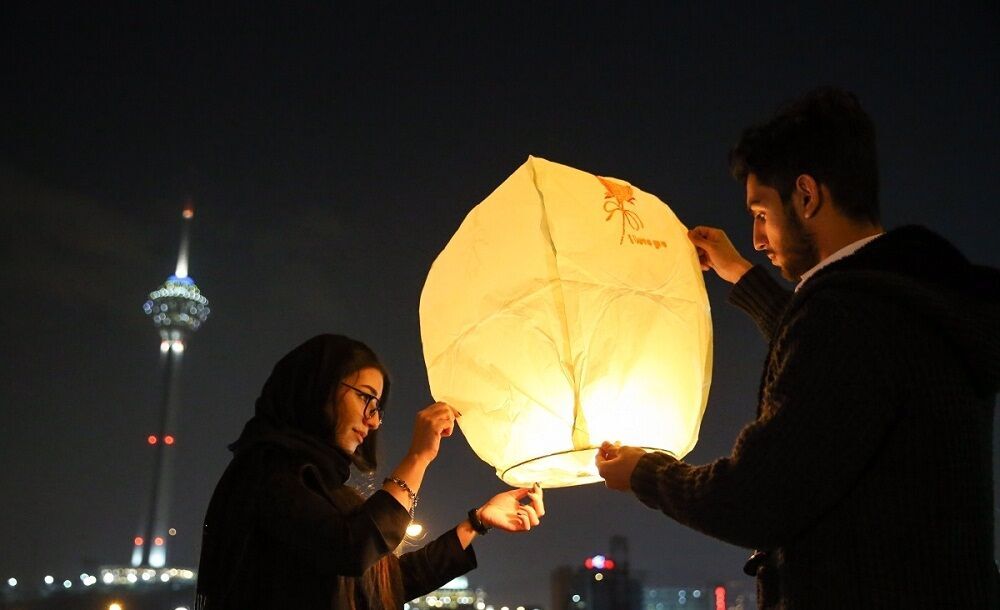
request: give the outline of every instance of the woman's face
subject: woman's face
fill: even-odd
[[[369,367],[361,369],[343,379],[333,391],[330,403],[328,405],[328,413],[336,416],[336,426],[334,432],[334,444],[348,454],[353,454],[370,431],[378,428],[381,422],[380,415],[374,408],[366,408],[366,404],[370,407],[375,407],[375,399],[381,399],[383,387],[383,376],[378,369]],[[366,412],[374,412],[367,418]],[[368,396],[376,397],[370,402]]]

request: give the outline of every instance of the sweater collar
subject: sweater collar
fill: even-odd
[[[852,255],[871,242],[885,234],[884,231],[858,240],[840,249],[826,258],[802,275],[799,282],[795,287],[795,291],[798,292],[809,278],[828,265],[842,259]]]

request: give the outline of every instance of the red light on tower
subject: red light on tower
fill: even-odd
[[[189,219],[193,218],[194,214],[194,205],[192,200],[188,199],[185,203],[184,208],[182,212],[182,217],[185,219]]]
[[[154,435],[149,435],[147,438],[147,443],[150,445],[154,445],[156,444],[158,440],[156,436]]]
[[[135,546],[139,546],[143,545],[144,539],[140,536],[136,536],[134,539],[134,544]]]
[[[715,597],[715,610],[726,610],[726,592],[724,586],[717,586],[714,591]]]
[[[157,546],[161,546],[165,543],[163,538],[158,536],[154,540],[154,544]]]
[[[175,441],[175,438],[171,435],[166,435],[164,438],[164,443],[167,445],[173,445]]]

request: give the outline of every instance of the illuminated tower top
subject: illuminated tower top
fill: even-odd
[[[189,332],[194,332],[206,321],[209,315],[208,299],[202,294],[192,278],[188,274],[188,249],[190,224],[194,216],[194,204],[189,200],[185,205],[182,214],[183,221],[180,248],[175,273],[167,278],[164,284],[149,294],[149,299],[145,302],[143,307],[146,314],[152,317],[153,323],[160,331],[161,337],[164,341],[183,342]]]

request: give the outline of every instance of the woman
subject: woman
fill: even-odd
[[[264,385],[253,416],[230,449],[235,452],[210,501],[204,526],[196,607],[205,610],[260,608],[328,608],[358,610],[398,610],[403,602],[425,594],[477,566],[471,540],[492,527],[513,532],[530,530],[544,513],[541,488],[519,489],[499,494],[468,514],[470,518],[420,549],[397,557],[393,554],[411,520],[425,469],[438,453],[440,438],[451,435],[458,412],[441,402],[419,411],[409,452],[377,491],[366,500],[346,483],[352,464],[365,473],[374,470],[377,433],[389,398],[390,381],[373,351],[363,344],[343,336],[321,335],[308,340],[281,359]]]

